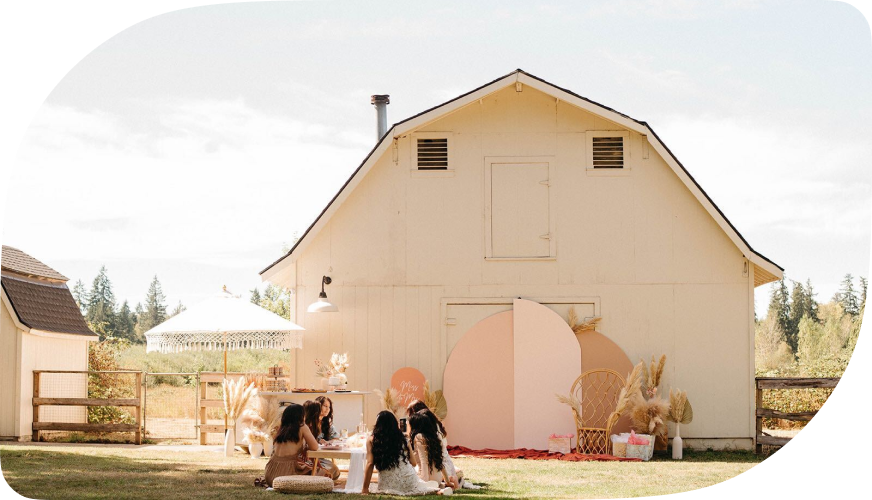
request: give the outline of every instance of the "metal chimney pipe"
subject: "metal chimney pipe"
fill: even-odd
[[[387,114],[386,107],[390,102],[389,95],[371,95],[371,102],[375,107],[377,118],[377,141],[387,132]]]

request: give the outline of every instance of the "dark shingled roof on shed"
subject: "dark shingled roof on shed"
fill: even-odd
[[[67,282],[68,278],[47,265],[18,249],[4,245],[0,257],[0,268],[28,276],[41,277]]]
[[[86,323],[79,308],[66,285],[61,283],[41,282],[22,279],[7,275],[3,275],[0,281],[20,322],[33,329],[45,331],[91,336],[95,336]]]

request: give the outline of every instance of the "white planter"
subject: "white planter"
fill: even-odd
[[[268,442],[263,443],[263,448],[265,456],[269,458],[272,454],[273,450],[273,442],[270,440],[266,441]]]
[[[230,427],[226,433],[225,436],[224,451],[225,457],[232,457],[233,455],[236,443],[236,433],[234,427]]]
[[[250,458],[255,459],[260,458],[261,455],[264,449],[264,443],[250,443],[249,446]]]

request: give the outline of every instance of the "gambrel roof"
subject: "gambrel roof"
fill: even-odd
[[[277,266],[284,261],[292,262],[327,223],[335,212],[377,161],[389,148],[394,138],[413,131],[458,109],[514,84],[519,82],[645,136],[647,140],[746,258],[758,267],[755,273],[755,287],[783,277],[783,268],[753,249],[750,245],[676,157],[670,151],[646,122],[638,120],[518,69],[469,92],[394,124],[380,139],[364,160],[288,253],[261,271],[260,274],[265,281],[276,271]]]

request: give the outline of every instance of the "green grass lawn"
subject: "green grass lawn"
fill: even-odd
[[[240,452],[227,460],[219,453],[191,447],[191,451],[172,451],[158,447],[139,448],[93,445],[66,446],[4,445],[0,447],[0,467],[6,480],[12,488],[25,497],[42,499],[69,498],[96,499],[138,498],[147,499],[183,498],[187,500],[207,499],[276,498],[278,494],[253,487],[253,479],[262,474],[267,459],[252,460]],[[648,463],[634,462],[565,462],[458,458],[454,461],[474,483],[486,485],[483,490],[463,490],[455,496],[478,500],[508,498],[593,498],[647,496],[681,492],[706,487],[736,476],[759,463],[760,459],[750,452],[686,452],[683,462],[660,457]],[[349,497],[337,494],[316,496],[324,499]]]

